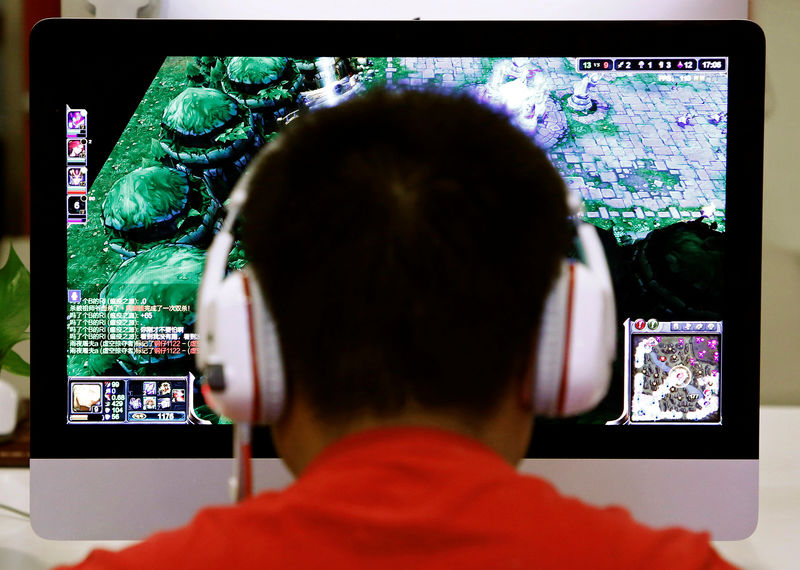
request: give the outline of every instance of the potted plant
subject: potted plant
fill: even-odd
[[[30,375],[30,365],[14,349],[15,345],[30,338],[30,334],[27,330],[30,323],[30,274],[11,245],[6,263],[0,270],[0,372],[6,372],[26,377]],[[13,435],[19,416],[19,404],[17,392],[10,383],[0,380],[0,439],[8,439]]]

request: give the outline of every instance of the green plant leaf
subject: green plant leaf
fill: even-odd
[[[21,261],[12,246],[6,263],[0,270],[0,354],[7,352],[13,345],[27,337],[25,332],[30,322],[30,273]]]
[[[0,368],[10,373],[25,376],[30,376],[30,364],[24,361],[22,357],[13,350],[9,350],[0,364]]]
[[[215,413],[207,404],[203,404],[196,407],[194,413],[201,419],[209,421],[216,425],[219,424],[231,424],[234,422],[226,417]]]

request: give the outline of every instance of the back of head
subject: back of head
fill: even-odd
[[[243,243],[277,322],[290,390],[302,390],[318,417],[333,422],[365,413],[391,417],[410,406],[480,418],[491,412],[515,375],[522,374],[531,350],[545,298],[567,248],[569,234],[564,184],[542,151],[501,112],[485,107],[469,97],[422,91],[375,91],[358,99],[300,117],[281,134],[279,145],[254,165],[243,220]]]

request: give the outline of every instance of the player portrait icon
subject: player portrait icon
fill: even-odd
[[[80,132],[86,130],[87,114],[85,110],[81,109],[71,110],[67,112],[67,130],[70,134]]]
[[[157,405],[156,398],[156,397],[151,396],[147,396],[143,398],[143,405],[145,410],[155,410]]]
[[[143,402],[141,397],[131,397],[129,400],[129,406],[131,410],[139,410],[143,409]]]
[[[87,143],[86,139],[69,139],[67,142],[67,158],[69,162],[84,162],[86,159]]]
[[[75,188],[85,188],[87,184],[87,167],[67,167],[67,186]]]
[[[177,388],[172,390],[172,401],[176,403],[181,403],[185,402],[185,389],[177,389]]]
[[[153,381],[147,381],[143,383],[143,391],[144,395],[152,395],[152,396],[156,395],[157,383]]]
[[[80,195],[78,196],[67,196],[67,214],[71,216],[82,216],[86,214],[86,195]]]
[[[100,383],[72,384],[72,412],[88,412],[97,413],[101,412],[102,386]]]
[[[168,396],[164,398],[158,398],[158,408],[161,409],[169,409],[171,406],[171,400]]]
[[[161,396],[169,395],[171,390],[171,386],[169,382],[161,382],[158,387],[158,395]]]

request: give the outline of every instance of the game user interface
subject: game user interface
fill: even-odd
[[[66,105],[64,114],[67,254],[67,352],[66,421],[72,424],[229,424],[204,403],[196,367],[195,296],[202,275],[206,251],[223,220],[230,191],[254,155],[291,122],[319,108],[335,105],[378,86],[401,88],[432,86],[468,93],[490,105],[502,107],[545,152],[583,205],[580,217],[597,228],[611,268],[615,288],[620,349],[609,394],[597,408],[580,418],[585,423],[609,425],[722,424],[723,276],[727,131],[728,59],[711,54],[683,54],[691,57],[636,58],[627,53],[612,57],[578,53],[587,57],[536,58],[422,57],[166,57],[106,161],[96,174],[89,171],[93,109]],[[237,241],[227,260],[231,270],[247,264],[247,253]]]

